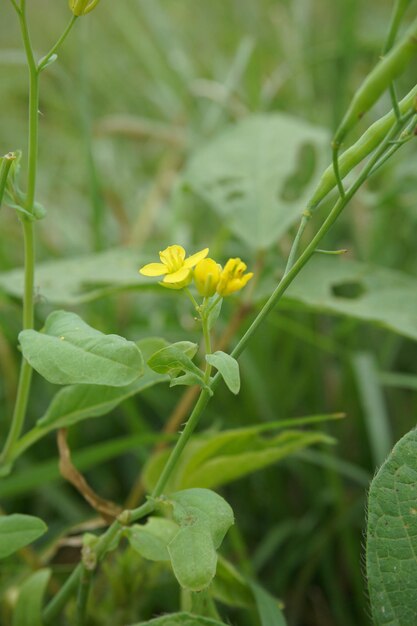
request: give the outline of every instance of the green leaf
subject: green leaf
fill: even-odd
[[[42,569],[31,575],[21,586],[16,606],[13,615],[13,626],[43,626],[42,615],[42,610],[43,598],[52,571],[48,569]]]
[[[374,626],[407,626],[417,623],[417,598],[414,584],[417,578],[417,430],[412,430],[399,441],[372,481],[369,494],[368,511],[366,558],[369,592]]]
[[[264,588],[257,584],[252,582],[251,584],[251,588],[254,595],[257,606],[258,612],[261,622],[261,626],[287,626],[285,618],[281,610],[279,602],[268,592]]]
[[[145,622],[141,622],[135,625],[130,626],[227,626],[223,623],[211,618],[203,617],[189,613],[183,612],[173,614],[160,617]]]
[[[167,374],[174,378],[182,371],[194,374],[198,379],[202,379],[202,371],[194,364],[192,360],[198,349],[197,344],[186,341],[182,341],[167,346],[158,351],[149,359],[147,363],[149,367],[158,373],[163,374]]]
[[[149,517],[145,525],[133,525],[126,530],[125,534],[132,548],[139,553],[146,559],[154,561],[169,561],[168,545],[179,532],[179,526],[174,522],[168,519],[155,517]]]
[[[146,262],[147,258],[139,256],[136,249],[116,248],[107,251],[84,256],[52,261],[37,264],[35,275],[35,282],[39,297],[54,305],[67,306],[72,306],[91,301],[96,299],[124,289],[150,289],[154,288],[148,279],[138,273],[138,268]],[[21,268],[0,273],[0,289],[13,296],[21,298],[24,290],[24,273]]]
[[[63,311],[55,311],[48,316],[43,332],[24,330],[18,335],[24,356],[35,370],[50,382],[56,384],[72,384],[77,383],[115,386],[115,387],[128,385],[142,375],[144,370],[142,355],[136,344],[116,335],[106,335],[88,325],[76,314]]]
[[[238,362],[230,355],[221,351],[217,351],[212,354],[206,355],[206,361],[217,369],[220,373],[230,391],[235,394],[238,394],[240,387],[240,375]]]
[[[182,527],[169,545],[168,549],[174,573],[180,585],[185,588],[194,591],[199,591],[208,587],[215,575],[217,562],[217,554],[210,531],[205,523],[195,522],[194,524]]]
[[[299,119],[283,113],[251,115],[224,131],[198,151],[190,161],[183,177],[183,189],[191,192],[203,199],[221,218],[229,229],[253,249],[264,249],[276,242],[299,218],[318,179],[327,162],[329,140],[326,132]]]
[[[234,607],[249,608],[254,606],[254,601],[252,592],[247,582],[233,565],[219,554],[216,575],[210,588],[211,596],[224,604]]]
[[[215,488],[271,465],[309,446],[319,443],[331,444],[335,441],[324,433],[290,430],[286,430],[276,435],[264,435],[262,431],[282,429],[292,420],[286,420],[275,423],[263,424],[258,426],[201,435],[193,438],[184,453],[165,489],[166,493],[181,489],[196,487]],[[169,451],[166,450],[151,457],[144,469],[144,483],[150,492],[155,485]],[[310,417],[292,421],[299,424],[317,419]]]
[[[206,489],[191,489],[172,494],[169,498],[162,496],[155,501],[158,509],[165,513],[171,513],[174,521],[177,526],[177,531],[170,541],[166,545],[174,573],[181,586],[192,591],[200,591],[208,587],[216,574],[217,558],[216,548],[219,548],[226,533],[234,521],[233,511],[226,501],[219,495]]]
[[[126,399],[147,389],[152,386],[170,380],[167,375],[158,374],[145,365],[143,376],[129,385],[122,387],[108,387],[101,385],[71,385],[60,390],[54,397],[45,414],[38,420],[37,425],[41,427],[61,428],[70,426],[82,420],[107,414]],[[145,360],[156,351],[166,345],[166,341],[159,338],[149,338],[136,342]]]
[[[375,323],[406,337],[417,340],[417,280],[410,275],[392,270],[332,256],[316,255],[304,268],[287,290],[285,297],[287,302],[299,303],[316,311],[346,315],[362,321]],[[258,295],[263,297],[270,293],[271,284]]]
[[[213,539],[215,548],[219,548],[229,528],[234,522],[234,517],[232,509],[228,503],[218,494],[208,489],[194,488],[177,492],[171,495],[168,500],[169,504],[174,503],[173,516],[176,522],[181,526],[196,523],[202,523],[207,526]]]
[[[14,514],[0,517],[0,558],[5,558],[39,538],[47,531],[47,526],[41,519],[32,516],[20,514]]]

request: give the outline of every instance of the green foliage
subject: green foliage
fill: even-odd
[[[170,557],[167,546],[179,531],[179,526],[173,521],[168,519],[156,517],[149,517],[145,525],[133,525],[124,531],[129,541],[132,548],[142,555],[146,559],[154,561],[169,561]]]
[[[238,362],[232,356],[221,351],[217,351],[212,354],[206,356],[206,361],[211,365],[217,368],[230,391],[235,394],[238,394],[240,389],[240,375]]]
[[[157,373],[169,375],[171,379],[170,386],[183,385],[199,385],[206,387],[202,372],[195,364],[192,360],[198,349],[198,345],[187,341],[181,341],[165,347],[157,351],[147,362],[149,367]],[[179,376],[180,372],[186,372],[181,376]]]
[[[34,516],[19,514],[14,514],[0,517],[0,558],[4,558],[9,556],[18,550],[33,542],[44,534],[47,530],[46,524],[40,519]]]
[[[89,385],[85,384],[73,385],[64,388],[57,393],[43,416],[38,420],[37,425],[42,428],[58,428],[67,427],[85,419],[105,415],[125,400],[157,384],[169,380],[168,376],[157,374],[145,365],[144,373],[140,378],[129,385],[122,387],[108,387],[101,385]],[[145,359],[149,358],[156,351],[166,344],[165,340],[158,338],[148,338],[140,341],[136,344]]]
[[[306,447],[319,443],[333,443],[332,439],[320,432],[308,432],[287,430],[279,434],[267,437],[260,435],[266,428],[262,426],[252,427],[224,431],[220,433],[203,435],[195,438],[182,457],[168,484],[170,490],[195,487],[215,488],[226,484],[273,464]],[[167,456],[168,452],[161,452],[151,458],[144,471],[144,479],[147,486],[150,491],[154,486]],[[273,430],[272,423],[269,430]]]
[[[277,600],[270,595],[267,591],[254,582],[251,586],[256,602],[257,607],[261,622],[261,626],[286,626],[287,623]]]
[[[140,623],[132,626],[208,626],[227,626],[223,623],[213,619],[199,616],[184,612],[181,612],[150,620],[150,621]]]
[[[396,445],[386,461],[379,470],[372,482],[369,494],[366,556],[368,584],[373,618],[375,626],[391,625],[396,626],[409,626],[417,621],[417,601],[413,583],[417,578],[417,562],[415,557],[417,550],[417,431],[413,430],[404,436]]]
[[[417,281],[407,274],[354,261],[323,255],[317,255],[296,279],[287,291],[286,298],[295,302],[304,304],[313,310],[346,315],[359,320],[375,323],[406,337],[417,339],[417,321],[414,315],[417,305]],[[401,302],[401,307],[397,306]]]
[[[20,589],[18,598],[13,617],[13,626],[43,626],[42,613],[43,598],[51,575],[51,570],[47,569],[42,569],[31,575],[22,585]]]
[[[328,143],[327,133],[321,129],[289,115],[281,114],[261,114],[250,116],[222,133],[194,154],[190,160],[183,176],[183,189],[203,199],[222,219],[231,231],[253,250],[268,248],[296,222],[304,208],[323,165]]]
[[[32,330],[24,330],[18,335],[24,356],[31,365],[35,369],[50,382],[57,384],[73,384],[77,383],[103,385],[121,387],[131,383],[143,374],[143,359],[140,351],[134,343],[116,335],[106,335],[88,325],[76,314],[63,311],[55,311],[49,315],[42,333]]]

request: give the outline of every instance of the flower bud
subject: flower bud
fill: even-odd
[[[74,15],[74,16],[78,17],[86,14],[93,10],[97,4],[98,4],[99,0],[69,0],[69,6]]]
[[[221,274],[217,288],[217,293],[224,297],[242,289],[253,276],[252,272],[244,274],[248,266],[238,258],[233,258],[228,260]]]
[[[194,270],[194,281],[197,289],[200,295],[206,297],[210,297],[214,295],[219,281],[222,269],[220,265],[210,258],[205,258],[197,264]]]

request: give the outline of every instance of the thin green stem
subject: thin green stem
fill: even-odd
[[[311,210],[306,210],[303,215],[297,232],[292,245],[288,258],[286,266],[284,273],[284,277],[288,273],[294,264],[296,257],[297,257],[299,245],[303,234],[312,215]]]
[[[17,394],[10,430],[1,456],[1,464],[8,465],[13,454],[13,449],[22,431],[27,407],[32,375],[32,368],[23,356],[22,358]],[[25,260],[24,277],[23,318],[23,329],[33,329],[34,315],[34,241],[33,222],[23,218],[22,222],[24,237]]]
[[[186,287],[185,286],[184,291],[192,303],[197,313],[200,313],[200,305],[199,305],[194,297],[188,287]]]
[[[65,30],[55,44],[45,56],[38,62],[37,70],[39,74],[47,65],[53,55],[57,53],[58,50],[64,42],[68,36],[72,29],[77,19],[77,16],[73,15]]]
[[[391,147],[379,160],[374,166],[371,173],[373,174],[375,172],[387,161],[406,143],[411,140],[415,138],[413,131],[417,122],[417,116],[414,117],[407,128],[404,132],[406,136],[393,144]]]
[[[387,36],[383,48],[382,54],[386,55],[394,44],[399,27],[403,16],[408,4],[408,0],[396,0],[393,10]],[[401,113],[394,83],[389,86],[389,91],[393,109],[397,120],[401,120]]]
[[[345,196],[345,191],[342,179],[340,174],[339,163],[339,143],[333,141],[332,148],[332,158],[334,173],[336,181],[340,196],[343,199]]]
[[[19,16],[21,11],[15,0],[10,0],[11,3],[13,7],[17,13]]]
[[[77,598],[77,609],[76,626],[85,626],[85,621],[87,612],[87,608],[88,600],[92,579],[92,571],[83,566],[81,574],[79,578]]]

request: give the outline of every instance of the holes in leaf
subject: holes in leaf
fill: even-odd
[[[296,160],[296,169],[288,176],[279,192],[279,199],[289,202],[293,202],[299,199],[304,193],[307,186],[310,182],[314,174],[316,167],[317,156],[315,147],[310,143],[304,143],[299,149]]]
[[[333,285],[332,284],[331,290],[333,295],[339,298],[352,299],[352,300],[357,299],[363,295],[366,291],[365,287],[358,281],[348,281]]]

